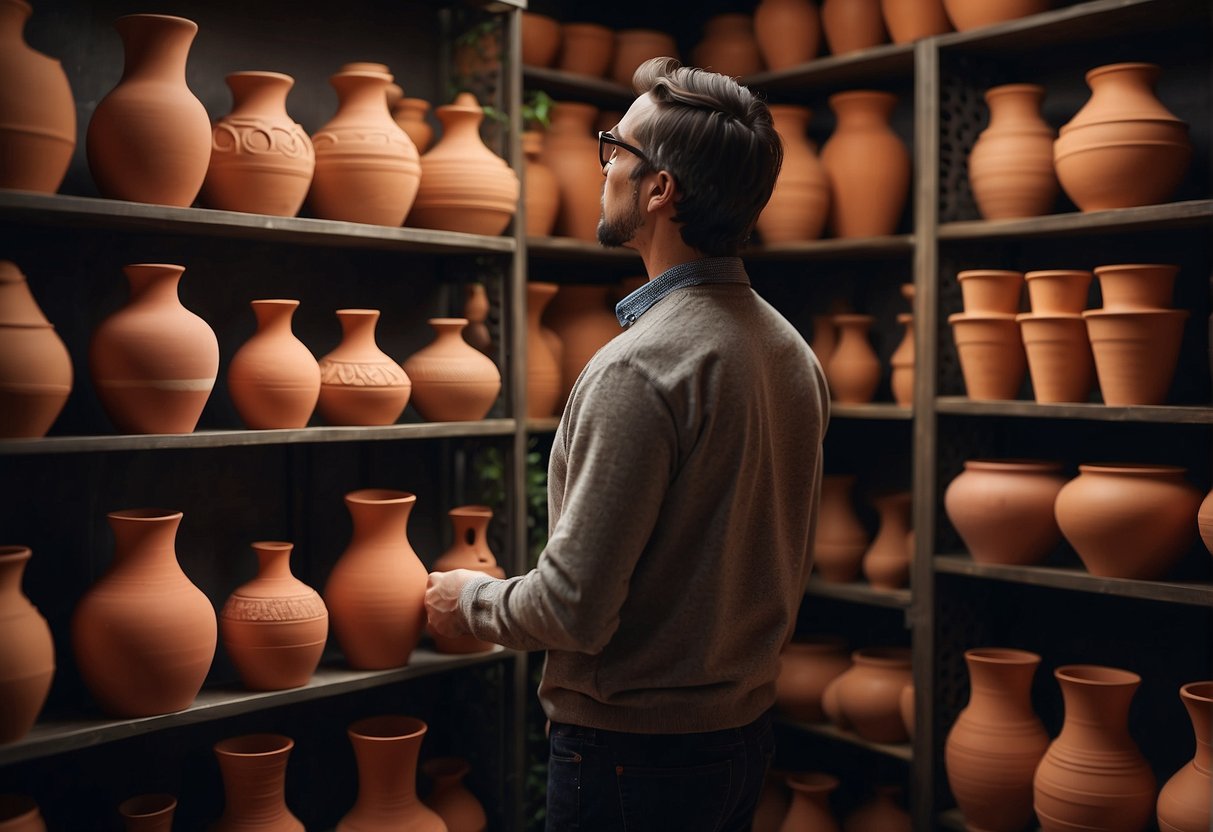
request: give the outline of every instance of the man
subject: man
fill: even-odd
[[[633,78],[638,97],[614,130],[600,134],[600,161],[606,178],[598,236],[603,245],[635,248],[643,259],[651,280],[617,305],[623,332],[591,358],[573,389],[554,440],[549,472],[550,539],[534,571],[502,581],[466,570],[431,575],[426,600],[430,626],[452,636],[468,632],[514,649],[548,651],[539,697],[551,722],[547,825],[549,830],[748,830],[774,744],[769,719],[782,645],[790,638],[810,567],[829,397],[820,365],[796,329],[753,292],[737,252],[769,198],[783,157],[766,105],[731,79],[662,58],[642,64]]]

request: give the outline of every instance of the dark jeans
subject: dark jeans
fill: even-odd
[[[749,827],[775,746],[769,713],[745,727],[703,733],[662,735],[621,733],[558,723],[551,724],[547,796],[547,832],[591,831],[596,832],[745,832]]]

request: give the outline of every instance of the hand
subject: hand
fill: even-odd
[[[424,597],[429,629],[436,634],[452,638],[471,634],[459,608],[459,596],[470,579],[481,576],[482,573],[464,569],[457,569],[446,572],[429,573],[426,592]]]

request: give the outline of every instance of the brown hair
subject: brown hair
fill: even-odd
[[[655,170],[669,170],[679,189],[675,219],[682,223],[681,234],[686,244],[710,256],[735,255],[751,234],[756,219],[770,197],[782,163],[783,149],[766,104],[748,89],[727,76],[682,65],[674,58],[654,58],[640,65],[632,78],[636,95],[648,93],[657,106],[653,116],[635,129],[635,137],[650,162],[632,168],[634,180]]]

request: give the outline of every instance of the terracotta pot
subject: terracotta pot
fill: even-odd
[[[855,580],[859,572],[863,555],[868,546],[868,536],[853,507],[851,495],[856,479],[855,475],[825,475],[822,480],[822,488],[814,547],[814,572],[823,580],[829,582],[849,582]]]
[[[461,333],[468,323],[466,318],[430,318],[429,323],[436,333],[436,339],[404,361],[403,368],[413,384],[411,403],[426,421],[466,421],[484,419],[496,400],[501,388],[500,372],[494,362],[464,341]]]
[[[1213,555],[1213,491],[1210,492],[1203,501],[1198,511],[1198,527],[1200,536],[1206,548]]]
[[[949,19],[958,31],[965,31],[1043,12],[1051,6],[1051,0],[943,0]]]
[[[963,814],[966,828],[994,832],[1020,832],[1029,826],[1032,816],[1033,775],[1049,743],[1049,737],[1031,705],[1031,685],[1041,656],[1027,651],[1004,648],[980,648],[964,651],[970,677],[970,699],[949,731],[945,745],[945,767],[949,785]]]
[[[911,816],[900,804],[901,787],[894,785],[882,785],[875,788],[875,797],[850,814],[843,823],[843,832],[912,832],[913,824]]]
[[[97,104],[87,129],[86,144],[89,168],[102,196],[140,202],[186,207],[196,199],[206,175],[211,155],[211,124],[205,108],[186,85],[185,72],[189,49],[199,27],[191,20],[166,15],[138,14],[122,16],[114,24],[124,44],[125,64],[121,81]]]
[[[896,320],[906,328],[903,338],[890,358],[891,374],[891,387],[894,399],[899,406],[910,407],[913,403],[915,359],[913,317],[912,313],[899,313]]]
[[[521,60],[523,65],[543,68],[550,67],[555,60],[560,49],[561,29],[559,22],[552,17],[524,10],[521,14],[521,27],[522,37]]]
[[[73,370],[70,356],[64,343],[38,305],[21,271],[12,261],[0,260],[0,438],[39,438],[46,434],[63,409],[73,384]]]
[[[223,815],[210,829],[214,832],[303,832],[304,826],[291,812],[285,802],[285,778],[288,759],[295,742],[288,737],[274,734],[251,734],[225,739],[215,744],[214,749],[224,784],[225,804]]]
[[[622,331],[615,315],[611,297],[612,287],[608,285],[583,285],[561,284],[555,297],[543,313],[542,322],[556,334],[561,343],[561,390],[557,405],[558,410],[562,410],[576,380],[593,355]]]
[[[1016,565],[1040,564],[1061,541],[1061,533],[1054,515],[1054,504],[1058,493],[1066,483],[1060,463],[1034,460],[975,460],[965,460],[964,469],[947,487],[944,500],[945,512],[975,562],[982,563]]]
[[[1020,309],[1020,300],[1024,284],[1023,273],[1007,270],[980,269],[960,271],[956,276],[961,288],[964,311],[967,315],[1000,315],[1017,313]]]
[[[446,825],[447,832],[483,832],[487,827],[487,816],[481,803],[462,781],[471,769],[466,760],[456,757],[443,757],[429,760],[422,766],[423,773],[433,781],[433,789],[423,802],[440,817]]]
[[[308,202],[318,218],[383,225],[395,227],[402,224],[417,196],[422,174],[418,151],[409,136],[397,125],[387,107],[385,90],[392,80],[391,74],[355,64],[353,69],[344,69],[329,78],[339,98],[338,111],[312,138],[316,156],[316,165]]]
[[[826,718],[822,705],[822,698],[825,688],[852,664],[844,639],[831,636],[798,637],[784,646],[780,656],[780,668],[776,683],[776,708],[794,720],[805,722],[819,722]]]
[[[1023,383],[1026,368],[1026,358],[1019,324],[1014,314],[985,313],[976,315],[957,313],[949,316],[967,394],[973,400],[1015,400]]]
[[[1155,810],[1156,779],[1127,729],[1130,702],[1141,680],[1137,674],[1120,669],[1090,665],[1067,665],[1054,670],[1065,702],[1065,718],[1060,734],[1049,746],[1034,775],[1034,808],[1044,832],[1060,832],[1077,828],[1100,829],[1109,832],[1135,832],[1146,828]]]
[[[217,339],[209,324],[179,303],[178,286],[185,267],[168,264],[134,264],[123,267],[130,285],[130,298],[125,306],[102,321],[93,334],[88,354],[92,380],[105,411],[117,428],[124,433],[192,433],[214,386],[218,371],[219,355]]]
[[[524,198],[526,221],[526,232],[528,236],[550,236],[554,231],[560,207],[560,187],[555,175],[549,167],[540,160],[543,151],[544,133],[537,131],[525,131],[522,137],[523,150],[526,156]]]
[[[48,622],[23,593],[21,586],[25,568],[31,556],[29,547],[0,544],[0,744],[13,742],[25,736],[35,723],[49,692],[55,669],[54,646]]]
[[[872,501],[880,516],[877,535],[863,557],[862,572],[872,586],[881,589],[895,589],[908,586],[910,577],[911,555],[907,545],[907,537],[911,528],[912,493],[907,491],[879,496]]]
[[[889,235],[896,230],[909,194],[911,171],[910,158],[906,146],[888,124],[897,98],[890,93],[860,90],[831,95],[828,100],[837,117],[837,127],[822,147],[821,160],[831,183],[831,227],[839,238]]]
[[[1067,483],[1057,495],[1055,506],[1056,518],[1062,533],[1078,554],[1089,572],[1096,576],[1152,580],[1163,577],[1191,548],[1196,536],[1196,518],[1204,494],[1184,480],[1185,468],[1179,466],[1127,464],[1079,464],[1079,476]]]
[[[1024,277],[1027,287],[1030,306],[1033,313],[1039,315],[1079,315],[1086,308],[1089,289],[1093,276],[1092,272],[1081,270],[1039,270],[1025,273]]]
[[[914,684],[907,684],[902,689],[899,699],[899,709],[902,722],[910,739],[914,739],[916,726],[915,689]]]
[[[829,211],[830,185],[826,172],[805,134],[812,113],[806,106],[778,104],[769,106],[774,126],[783,143],[784,160],[770,199],[757,219],[757,228],[765,245],[816,239],[822,235]]]
[[[694,48],[693,63],[697,66],[709,69],[729,77],[743,77],[763,70],[763,63],[755,33],[752,15],[742,13],[715,14],[705,22],[703,39]]]
[[[780,832],[840,832],[840,828],[829,807],[829,794],[839,787],[839,779],[826,773],[809,772],[788,775],[787,783],[792,793],[791,804],[780,828]]]
[[[673,35],[653,29],[626,29],[614,32],[613,54],[610,77],[617,83],[631,89],[633,75],[636,69],[647,60],[658,57],[679,57],[677,48]]]
[[[306,427],[318,401],[321,383],[321,373],[316,359],[304,344],[295,337],[291,329],[291,319],[300,302],[292,299],[267,299],[250,302],[258,323],[257,332],[236,351],[228,368],[227,381],[229,395],[243,422],[251,429],[285,429]]]
[[[0,832],[46,832],[47,829],[37,804],[33,799],[23,795],[3,794],[0,798]]]
[[[176,798],[169,794],[145,794],[132,797],[119,804],[118,813],[122,818],[126,832],[171,832],[173,819],[177,804]]]
[[[422,720],[403,716],[380,716],[360,720],[349,726],[348,733],[357,761],[359,785],[357,801],[337,826],[337,832],[387,832],[391,830],[406,830],[410,832],[446,832],[447,828],[441,818],[416,797],[416,781],[418,754],[428,727]]]
[[[1168,309],[1172,307],[1174,282],[1180,267],[1175,265],[1153,264],[1102,265],[1093,271],[1098,278],[1103,302],[1101,308],[1112,311],[1132,311]]]
[[[888,40],[881,11],[880,0],[823,0],[821,7],[821,20],[826,42],[831,54],[840,55],[876,46]]]
[[[884,22],[894,43],[907,43],[923,38],[952,31],[952,26],[947,16],[941,0],[881,0],[880,6]]]
[[[430,109],[430,103],[424,99],[407,97],[403,98],[392,107],[392,115],[395,123],[409,136],[420,155],[426,153],[432,145],[434,137],[434,129],[425,118]]]
[[[245,686],[253,690],[279,690],[300,687],[309,681],[318,665],[326,643],[329,617],[323,601],[313,589],[295,578],[291,572],[289,560],[293,545],[287,542],[265,541],[251,544],[259,563],[259,573],[255,579],[237,588],[228,598],[220,613],[220,629],[223,643]]]
[[[981,217],[988,220],[1039,216],[1050,213],[1060,190],[1053,164],[1053,145],[1056,133],[1039,113],[1045,91],[1042,86],[1030,84],[1009,84],[991,88],[984,95],[991,114],[989,124],[979,135],[968,158],[968,176]]]
[[[528,418],[543,418],[552,416],[560,400],[562,386],[561,381],[561,356],[557,355],[543,333],[546,328],[541,325],[541,316],[559,288],[556,284],[527,281],[526,414]],[[559,337],[551,334],[559,347]]]
[[[561,23],[561,48],[556,68],[568,72],[597,78],[605,75],[612,62],[614,47],[614,32],[605,26],[591,23],[574,23]]]
[[[783,70],[809,61],[816,57],[820,48],[822,34],[820,16],[816,5],[808,0],[760,0],[754,14],[754,24],[755,36],[762,56],[768,68],[773,71]]]
[[[468,325],[463,332],[463,337],[466,342],[491,359],[495,352],[491,334],[487,324],[490,308],[490,303],[485,285],[477,282],[468,284],[465,288],[465,300],[463,315],[468,321]]]
[[[1075,402],[1088,402],[1094,378],[1094,365],[1085,321],[1081,314],[1024,314],[1017,315],[1024,344],[1035,401],[1042,403]]]
[[[1190,163],[1191,149],[1187,123],[1177,118],[1155,97],[1154,88],[1160,71],[1157,65],[1145,63],[1122,63],[1097,67],[1085,75],[1093,94],[1071,121],[1061,127],[1054,148],[1054,161],[1059,181],[1068,196],[1083,212],[1161,203],[1169,199],[1183,179]]]
[[[488,545],[487,530],[492,517],[492,509],[482,505],[467,505],[451,509],[448,513],[453,525],[453,543],[434,564],[431,571],[442,572],[458,569],[468,569],[485,573],[495,578],[505,578],[505,572],[498,564]],[[439,652],[454,654],[480,652],[493,649],[494,643],[479,640],[470,635],[455,637],[445,636],[429,631]]]
[[[1213,688],[1213,681],[1201,681],[1182,685],[1179,694],[1192,722],[1195,736],[1195,757],[1166,782],[1158,795],[1157,816],[1160,832],[1203,832],[1213,824],[1213,802],[1209,799],[1213,792]]]
[[[872,400],[881,377],[881,364],[869,341],[869,330],[875,320],[872,315],[852,314],[839,314],[832,317],[838,332],[838,341],[829,359],[827,375],[834,399],[839,403],[858,404],[866,403]]]
[[[870,742],[890,743],[906,742],[909,738],[900,715],[900,695],[904,686],[912,681],[910,653],[909,648],[891,647],[875,647],[856,650],[852,655],[853,665],[831,683],[822,699],[837,698],[839,727],[853,731]]]
[[[825,372],[828,367],[829,360],[837,344],[837,329],[833,322],[833,315],[812,315],[812,337],[811,348]]]
[[[598,165],[596,134],[591,130],[598,112],[592,105],[568,102],[560,102],[553,105],[541,160],[555,174],[559,187],[560,206],[556,227],[556,234],[593,242],[597,241],[596,231],[601,212],[601,199],[605,180]]]
[[[321,415],[331,425],[390,425],[397,420],[408,403],[412,388],[411,382],[403,368],[379,349],[375,340],[375,327],[379,317],[379,310],[363,309],[343,309],[336,312],[343,331],[343,342],[319,361],[321,383],[318,404]]]
[[[479,127],[484,117],[484,111],[473,94],[465,92],[457,96],[454,103],[438,107],[436,111],[443,126],[443,135],[439,142],[421,158],[422,180],[407,221],[409,226],[495,236],[504,232],[516,212],[520,191],[519,179],[513,170],[480,140]]]
[[[757,804],[750,832],[778,832],[790,807],[791,799],[791,791],[787,784],[788,773],[768,767]]]
[[[112,561],[103,576],[87,590],[74,609],[71,621],[72,649],[85,684],[105,712],[116,717],[130,718],[159,715],[184,710],[192,704],[211,666],[217,643],[217,623],[214,609],[206,596],[190,581],[177,562],[175,536],[183,513],[158,509],[132,509],[107,514],[116,541]]]
[[[324,593],[333,631],[351,667],[362,670],[386,669],[405,665],[421,637],[425,621],[424,600],[427,571],[418,558],[407,537],[407,523],[417,496],[406,492],[383,489],[361,489],[346,494],[345,501],[353,521],[353,536],[328,577]]]
[[[1174,309],[1116,311],[1099,309],[1083,311],[1092,350],[1099,384],[1105,404],[1112,406],[1141,405],[1159,405],[1165,402],[1177,367],[1182,341],[1184,324],[1189,315],[1188,310]]]
[[[30,48],[23,38],[24,27],[31,14],[31,6],[24,0],[3,0],[0,4],[0,153],[0,188],[55,193],[66,175],[76,145],[76,109],[68,79],[59,61]]]

